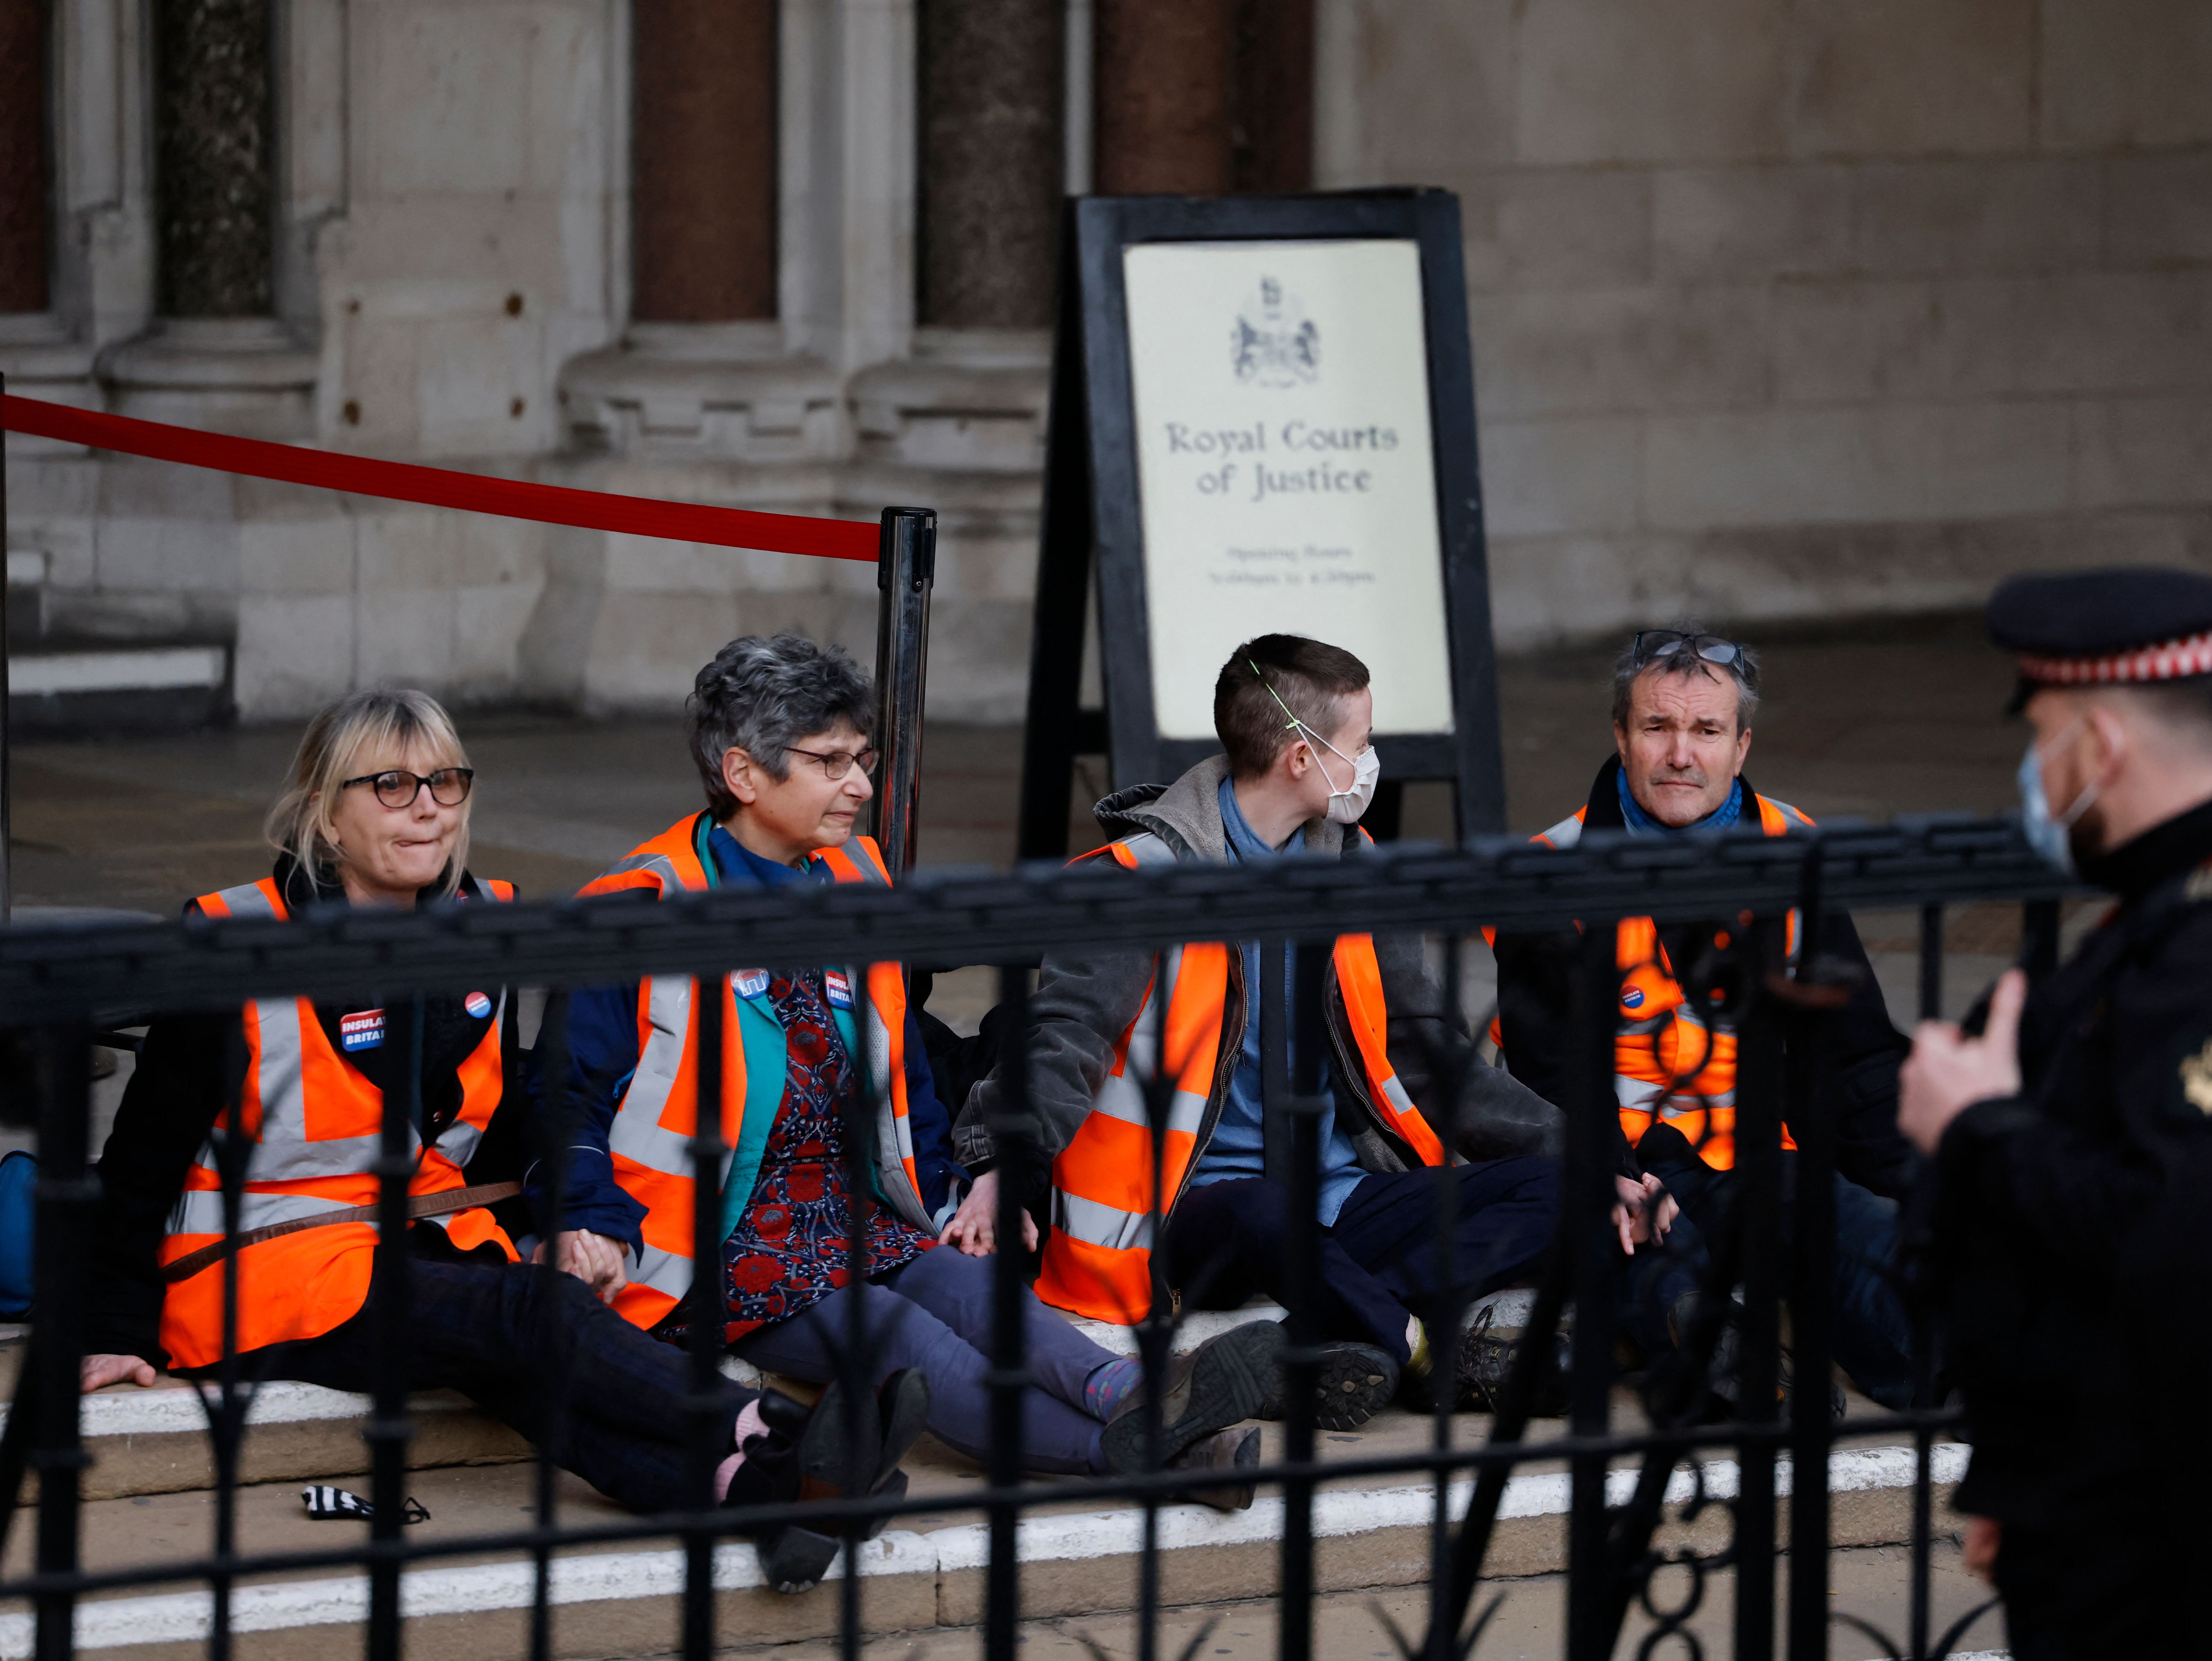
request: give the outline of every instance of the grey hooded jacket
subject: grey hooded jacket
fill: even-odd
[[[1437,1075],[1454,1056],[1467,1082],[1456,1151],[1468,1159],[1559,1152],[1565,1121],[1559,1110],[1508,1074],[1470,1056],[1463,1021],[1443,1009],[1443,992],[1428,970],[1419,937],[1395,936],[1374,940],[1389,1013],[1388,1047],[1391,1062],[1409,1095],[1433,1127],[1449,1122]],[[1154,972],[1154,955],[1144,952],[1048,956],[1030,1005],[1030,1102],[1040,1163],[1047,1167],[1080,1128],[1114,1060],[1115,1042],[1138,1016]],[[1170,786],[1134,786],[1098,803],[1096,816],[1111,838],[1154,836],[1176,860],[1223,861],[1228,858],[1218,791],[1228,771],[1226,757],[1214,757],[1194,768]],[[1384,1172],[1407,1170],[1419,1162],[1387,1113],[1370,1101],[1364,1069],[1352,1047],[1333,963],[1324,988],[1339,1118],[1364,1170]],[[994,1158],[989,1125],[1000,1107],[1000,1073],[1012,1060],[1009,1053],[971,1092],[955,1127],[955,1153],[972,1166]],[[1247,1012],[1242,953],[1232,952],[1219,1055],[1234,1059],[1242,1049]],[[1338,856],[1361,845],[1358,830],[1316,818],[1302,828],[1307,854]],[[1189,1168],[1194,1172],[1218,1123],[1234,1067],[1219,1065]]]

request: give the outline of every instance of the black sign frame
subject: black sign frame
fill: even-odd
[[[1243,198],[1122,197],[1071,198],[1064,216],[1018,839],[1020,858],[1066,857],[1069,798],[1078,755],[1108,753],[1115,788],[1170,781],[1218,748],[1211,740],[1166,739],[1158,731],[1153,703],[1123,249],[1147,242],[1367,240],[1412,240],[1419,250],[1437,514],[1454,710],[1452,733],[1388,735],[1384,779],[1365,823],[1381,840],[1396,835],[1402,783],[1414,779],[1451,782],[1461,837],[1504,830],[1503,758],[1458,198],[1441,189],[1401,190]],[[1080,705],[1085,616],[1095,579],[1103,709]]]

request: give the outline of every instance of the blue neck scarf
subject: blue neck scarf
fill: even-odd
[[[1729,795],[1723,804],[1705,818],[1683,828],[1668,826],[1653,818],[1635,800],[1627,782],[1625,768],[1616,771],[1617,793],[1626,829],[1633,835],[1679,836],[1695,831],[1724,830],[1735,824],[1741,815],[1744,793],[1741,778],[1733,782]]]

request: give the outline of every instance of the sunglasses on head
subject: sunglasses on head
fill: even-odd
[[[1641,631],[1633,638],[1632,653],[1635,662],[1640,666],[1674,656],[1686,651],[1704,661],[1741,672],[1744,648],[1738,644],[1717,636],[1662,630]]]

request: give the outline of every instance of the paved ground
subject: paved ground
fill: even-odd
[[[1864,1621],[1899,1642],[1893,1648],[1838,1621],[1832,1629],[1830,1654],[1837,1661],[1909,1653],[1908,1553],[1899,1547],[1833,1551],[1829,1558],[1832,1612]],[[1314,1599],[1314,1654],[1338,1661],[1397,1661],[1401,1653],[1390,1628],[1418,1646],[1429,1615],[1426,1587],[1326,1595]],[[1158,1619],[1155,1652],[1158,1656],[1267,1661],[1276,1654],[1278,1605],[1269,1600],[1169,1609]],[[1550,1575],[1496,1582],[1486,1596],[1503,1598],[1474,1652],[1477,1661],[1550,1661],[1565,1650],[1565,1576]],[[1025,1622],[1021,1647],[1028,1661],[1119,1661],[1139,1655],[1133,1615],[1116,1614]],[[1732,1653],[1733,1575],[1724,1570],[1708,1576],[1700,1603],[1680,1629],[1702,1647],[1670,1636],[1654,1647],[1656,1655]],[[1931,1562],[1931,1639],[1989,1597],[1988,1590],[1963,1570],[1955,1547],[1939,1542]],[[955,1631],[872,1636],[861,1648],[868,1661],[963,1661],[980,1653],[977,1633]],[[831,1661],[839,1652],[834,1642],[817,1642],[737,1652],[761,1661]],[[1960,1656],[1984,1655],[2002,1645],[2000,1617],[1994,1610],[1977,1621],[1957,1646]],[[1632,1657],[1656,1628],[1648,1612],[1632,1612],[1615,1653]],[[1670,1570],[1653,1589],[1654,1600],[1665,1608],[1680,1608],[1689,1588],[1686,1573]],[[1787,1555],[1776,1562],[1781,1618],[1786,1618]],[[1777,1652],[1786,1642],[1778,1619]]]

